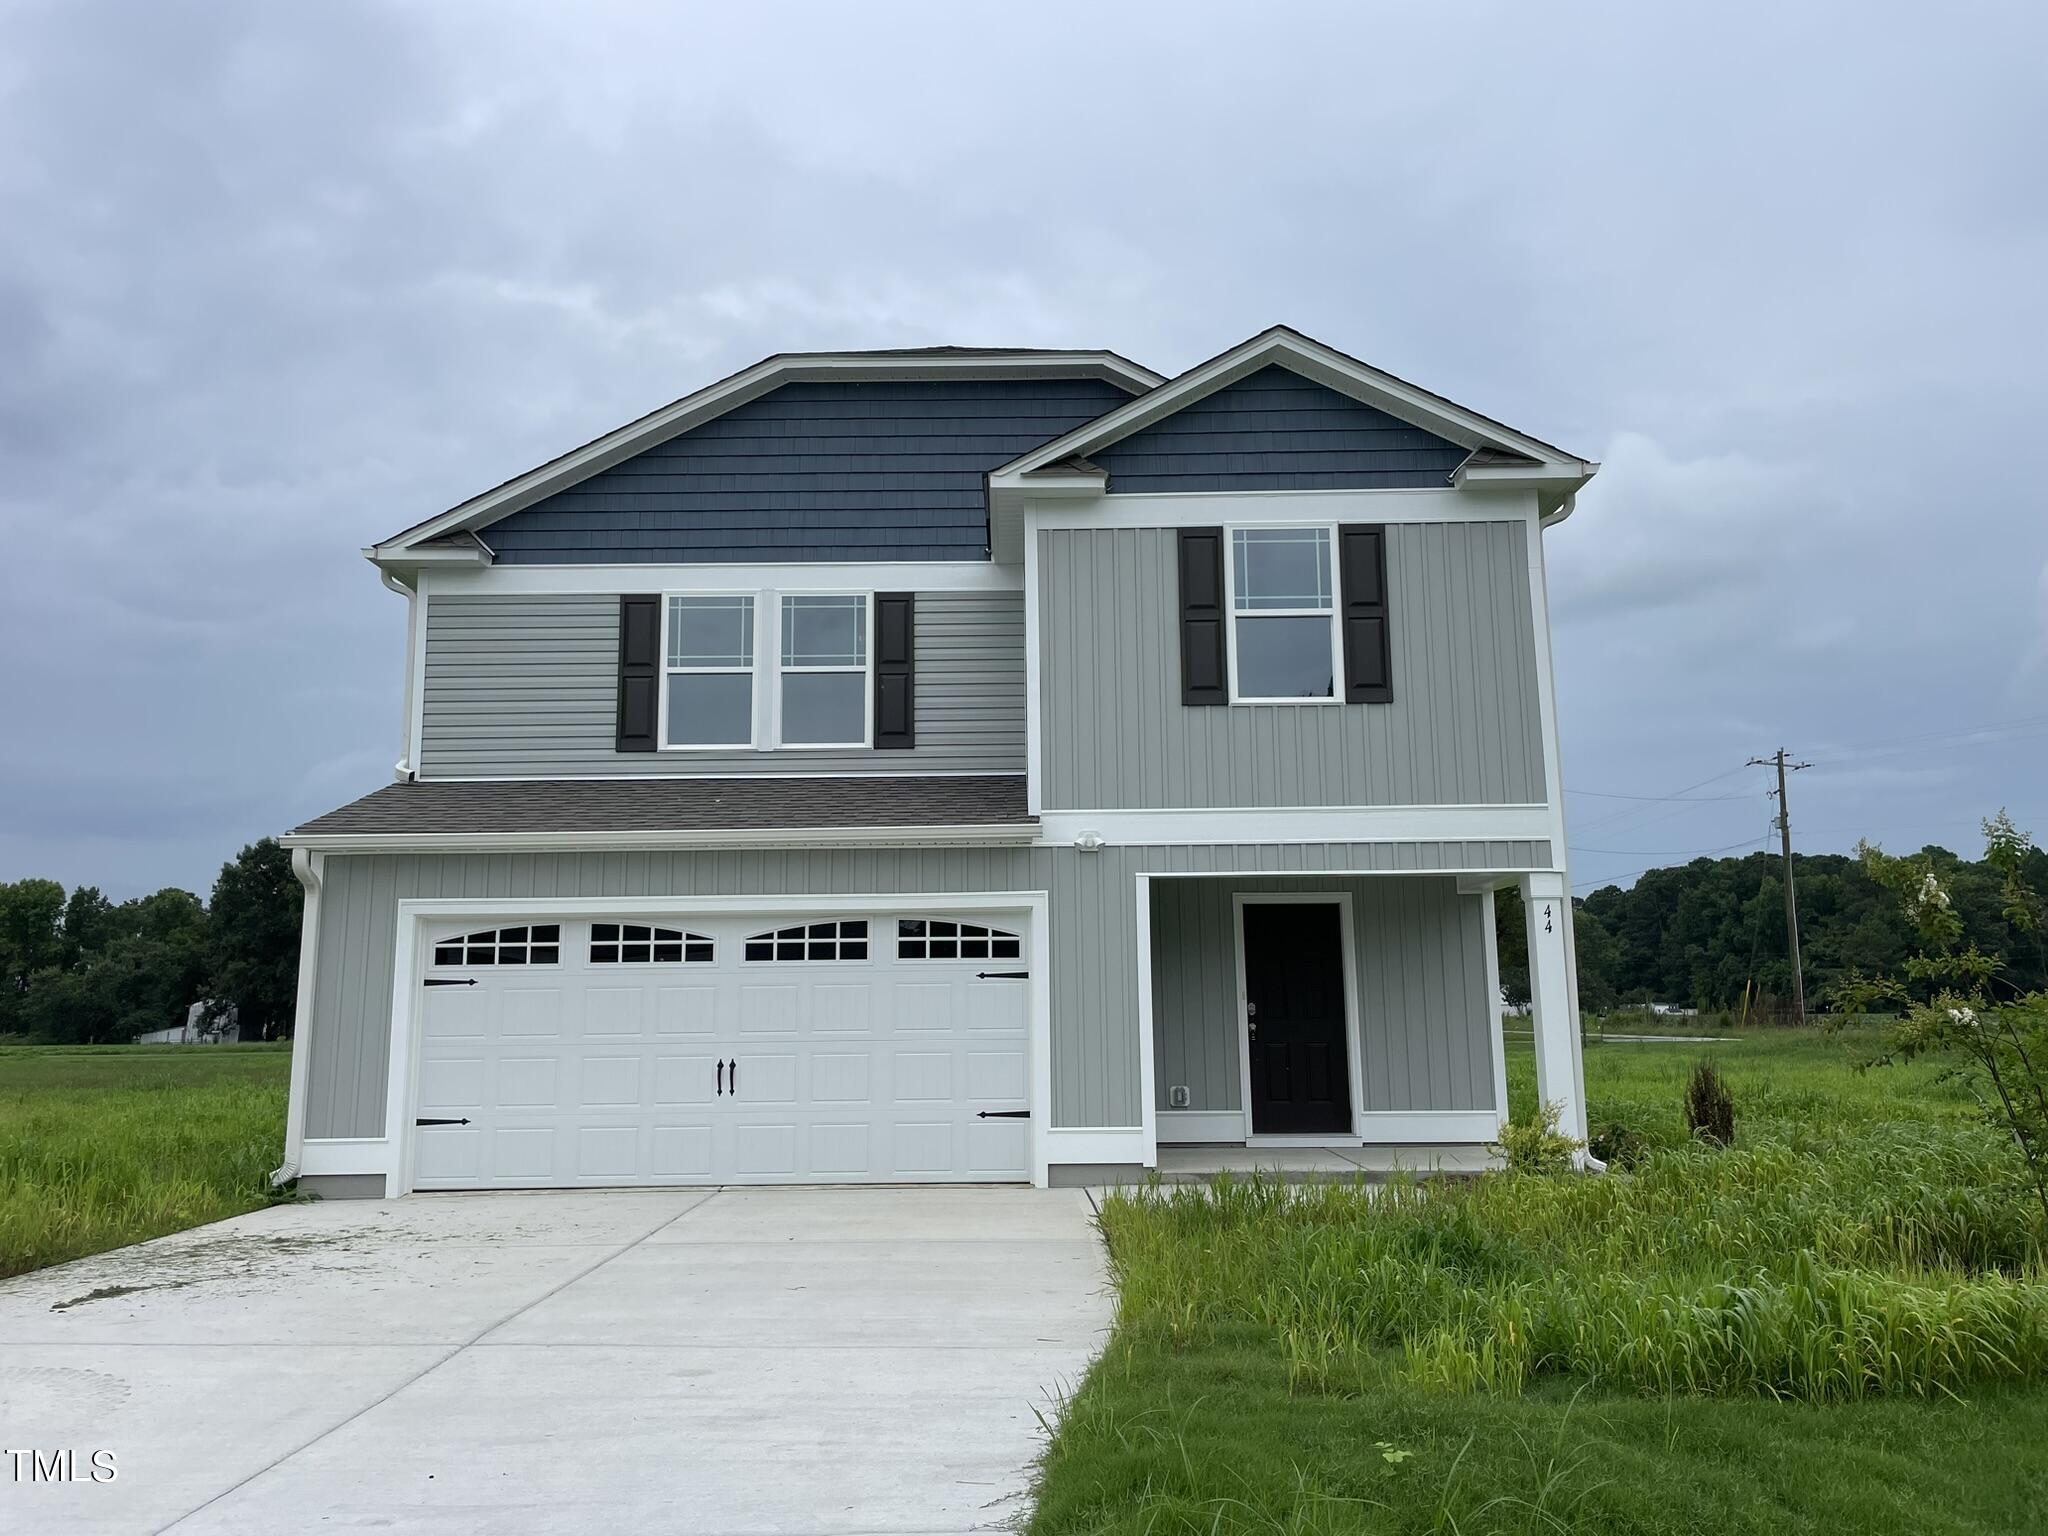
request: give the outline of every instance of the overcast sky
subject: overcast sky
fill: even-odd
[[[1977,818],[2003,804],[2048,837],[2048,533],[2040,470],[2048,334],[2047,11],[2027,5],[1934,15],[1923,7],[1550,6],[932,5],[93,4],[0,4],[0,880],[33,873],[129,895],[172,882],[203,891],[236,848],[385,783],[397,752],[404,610],[357,549],[771,351],[950,343],[1114,348],[1169,375],[1278,320],[1606,465],[1548,546],[1577,884],[1762,839],[1769,810],[1747,758],[1784,743],[1814,762],[1793,792],[1798,847],[1969,845]]]

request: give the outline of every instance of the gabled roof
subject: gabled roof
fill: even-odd
[[[1163,377],[1113,352],[942,346],[850,352],[776,354],[652,412],[396,534],[365,551],[374,562],[418,564],[420,547],[488,524],[789,383],[820,381],[859,382],[938,375],[966,379],[1088,377],[1104,379],[1136,394],[1160,385]]]
[[[988,476],[992,490],[1015,490],[1073,477],[1071,465],[1266,367],[1278,365],[1472,451],[1454,477],[1454,484],[1534,485],[1544,491],[1546,514],[1568,503],[1571,494],[1597,471],[1598,465],[1374,367],[1284,325],[1270,328],[1093,420],[1003,465]]]

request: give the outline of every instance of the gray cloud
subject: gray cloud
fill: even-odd
[[[2026,457],[2045,402],[2036,345],[2048,328],[2048,216],[2029,186],[2048,117],[2034,74],[2048,22],[2017,7],[1962,28],[1860,9],[1410,8],[1033,7],[1028,23],[979,6],[94,5],[14,5],[0,20],[0,879],[34,871],[129,892],[171,882],[203,887],[234,847],[379,783],[396,748],[402,609],[354,554],[358,547],[771,350],[938,342],[1106,345],[1172,372],[1278,319],[1608,464],[1571,521],[1549,538],[1568,783],[1583,791],[1655,795],[1718,774],[1782,740],[1817,759],[1795,801],[1811,847],[1959,839],[1999,802],[2048,833],[2038,730],[1962,736],[1963,727],[2048,716],[2048,526]],[[1761,797],[1677,803],[1574,799],[1585,846],[1667,853],[1761,833]],[[1655,861],[1622,853],[1577,858],[1582,881]],[[1699,793],[1762,789],[1754,770]]]

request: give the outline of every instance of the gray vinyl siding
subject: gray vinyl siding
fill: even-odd
[[[1500,521],[1388,524],[1388,570],[1392,628],[1393,701],[1383,704],[1185,706],[1181,701],[1175,532],[1171,529],[1041,531],[1043,796],[1047,809],[1095,809],[1542,803],[1546,798],[1526,525]]]
[[[1089,456],[1109,474],[1108,493],[1444,487],[1469,450],[1277,365],[1270,365]]]
[[[487,526],[479,533],[503,564],[953,560],[984,557],[988,541],[985,473],[1127,401],[1129,393],[1104,380],[1035,378],[1006,380],[943,379],[790,383]]]
[[[423,898],[532,899],[537,913],[557,898],[816,895],[827,908],[833,895],[1049,891],[1054,1126],[1127,1127],[1140,1122],[1135,874],[1547,868],[1552,862],[1548,843],[1454,843],[1236,845],[1110,848],[1090,855],[1071,848],[862,849],[663,852],[328,855],[325,859],[312,1018],[298,1048],[309,1051],[307,1134],[315,1138],[383,1135],[398,902]],[[1417,883],[1404,879],[1389,885],[1397,893]]]
[[[1492,1110],[1495,1106],[1491,1032],[1498,1025],[1487,1005],[1484,896],[1460,896],[1451,877],[1422,877],[1400,881],[1298,877],[1222,882],[1181,880],[1153,882],[1153,988],[1157,1108],[1167,1108],[1170,1087],[1186,1085],[1193,1110],[1241,1110],[1242,1084],[1233,892],[1326,890],[1351,892],[1359,979],[1363,1108],[1368,1112]]]
[[[1018,591],[938,591],[916,595],[916,748],[909,750],[670,752],[620,754],[615,749],[619,598],[613,595],[431,595],[426,602],[427,634],[420,762],[423,777],[573,777],[612,775],[898,772],[1022,773],[1026,765],[1026,716],[1023,597]],[[772,682],[773,657],[763,657],[763,687]]]

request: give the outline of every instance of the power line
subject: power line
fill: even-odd
[[[1574,882],[1573,889],[1577,890],[1585,886],[1602,886],[1619,883],[1666,866],[1654,865],[1616,875],[1605,875]],[[1740,849],[1760,849],[1768,842],[1769,833],[1721,848],[1696,850],[1691,857],[1704,857],[1719,853],[1725,853]]]
[[[1784,868],[1785,909],[1788,951],[1794,987],[1796,1021],[1803,1024],[1806,1016],[1802,968],[1800,955],[1787,780],[1788,773],[1812,766],[1805,762],[1789,764],[1787,750],[1780,746],[1770,758],[1752,758],[1746,766],[1775,766],[1777,777],[1778,827],[1781,837]]]
[[[1576,789],[1567,789],[1566,794],[1618,800],[1653,802],[1683,801],[1687,803],[1715,803],[1732,800],[1749,798],[1749,792],[1727,795],[1705,796],[1662,795],[1633,795]]]
[[[1721,781],[1743,771],[1749,765],[1744,763],[1692,784],[1679,788],[1657,799],[1682,802],[1696,790]],[[1580,831],[1590,831],[1615,824],[1639,813],[1642,806],[1629,806],[1605,816],[1596,818],[1582,827]],[[1667,814],[1680,814],[1679,810]],[[1652,818],[1651,824],[1660,818]]]

